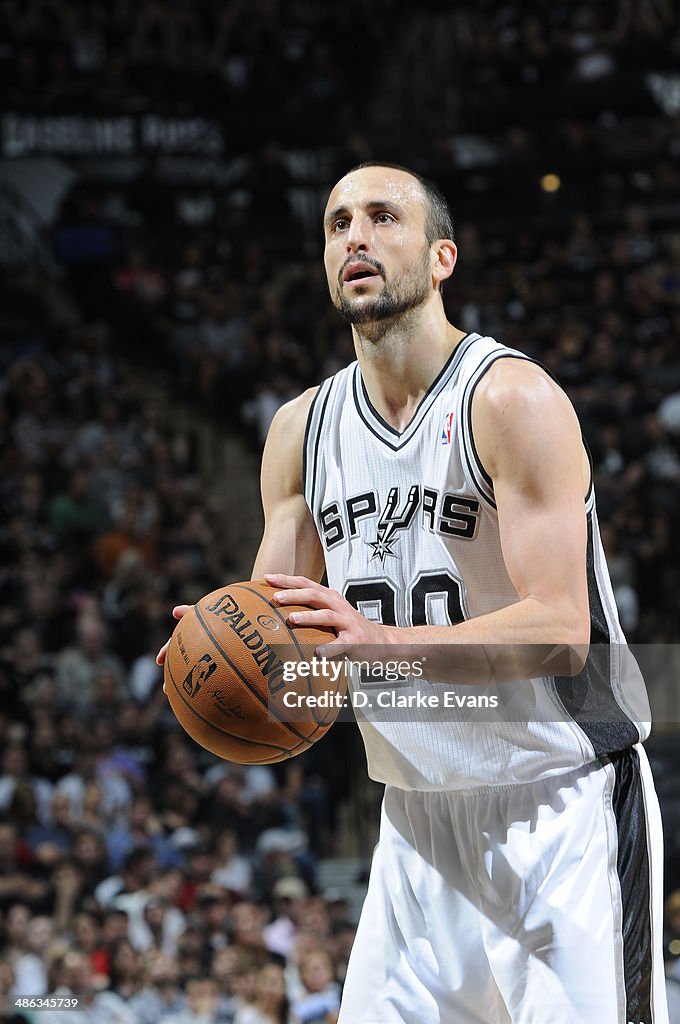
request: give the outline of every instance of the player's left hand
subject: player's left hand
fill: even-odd
[[[363,616],[344,598],[337,592],[305,577],[280,574],[265,574],[266,583],[277,589],[272,602],[279,606],[296,605],[306,605],[310,610],[292,612],[287,616],[292,626],[327,627],[333,629],[337,635],[336,639],[318,647],[315,652],[317,657],[338,658],[343,657],[362,645],[389,645],[392,641],[392,628],[372,621]]]

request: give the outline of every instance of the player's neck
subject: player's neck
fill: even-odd
[[[395,430],[403,431],[415,413],[419,403],[465,334],[446,321],[442,308],[440,315],[435,309],[434,315],[424,316],[418,321],[412,319],[388,326],[377,342],[366,336],[364,326],[354,329],[355,348],[369,399],[376,410]]]

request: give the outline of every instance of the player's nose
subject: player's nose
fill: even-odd
[[[346,247],[348,253],[359,251],[367,251],[370,241],[370,221],[355,215],[352,219],[346,235]]]

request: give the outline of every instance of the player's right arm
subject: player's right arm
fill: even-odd
[[[318,388],[312,388],[280,408],[272,421],[263,453],[261,472],[261,489],[265,520],[264,532],[255,561],[251,579],[262,579],[266,573],[283,573],[289,575],[300,575],[320,582],[324,572],[324,556],[316,528],[303,494],[302,467],[305,429],[311,405]],[[172,609],[173,618],[180,619],[190,609],[191,605],[178,605]],[[169,640],[159,651],[156,660],[159,665],[164,665]]]
[[[316,528],[303,494],[302,469],[304,435],[311,404],[318,389],[312,388],[279,409],[272,422],[264,449],[261,472],[261,489],[265,520],[264,532],[252,573],[252,579],[262,579],[266,573],[281,573],[306,576],[320,582],[324,572],[324,556]]]

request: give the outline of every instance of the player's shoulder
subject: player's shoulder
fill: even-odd
[[[511,358],[495,358],[479,381],[475,389],[473,405],[478,413],[483,412],[494,418],[503,418],[510,411],[532,410],[537,414],[572,404],[558,383],[546,369],[534,360],[522,357],[521,353],[515,354],[509,349],[508,354]]]
[[[567,395],[546,369],[532,360],[520,357],[498,359],[493,363],[480,381],[473,399],[471,421],[477,451],[486,471],[494,478],[502,461],[509,465],[522,463],[527,467],[546,466],[546,459],[551,463],[556,450],[574,451],[582,449],[581,431],[575,411]]]
[[[281,430],[286,433],[294,432],[301,430],[303,434],[311,408],[320,389],[320,384],[307,389],[299,395],[283,404],[277,411],[272,421],[271,429]]]
[[[356,365],[355,361],[348,366],[344,367],[318,385],[309,388],[295,398],[289,401],[279,408],[272,422],[272,428],[292,433],[296,439],[305,433],[317,399],[322,407],[326,406],[331,395],[335,394],[336,398],[343,396],[351,383]]]
[[[274,417],[274,421],[278,421],[282,426],[291,427],[300,421],[304,422],[308,416],[314,400],[321,385],[316,383],[313,387],[309,387],[304,391],[283,404]]]
[[[268,495],[273,487],[276,492],[288,495],[300,493],[303,467],[304,440],[309,413],[318,391],[317,386],[308,389],[293,399],[283,404],[276,412],[270,425],[263,453],[261,478],[264,498]]]

